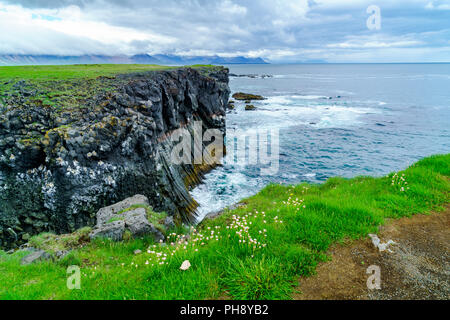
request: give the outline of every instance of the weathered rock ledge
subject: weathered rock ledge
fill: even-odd
[[[164,242],[168,230],[174,226],[173,218],[164,214],[155,213],[149,205],[148,199],[142,195],[135,195],[134,197],[128,198],[120,202],[107,207],[102,208],[96,213],[97,223],[94,230],[90,234],[90,239],[101,238],[106,238],[117,241],[123,240],[126,232],[129,232],[129,236],[134,238],[144,236],[152,236],[156,242]]]
[[[107,84],[104,89],[90,92],[82,99],[78,99],[75,107],[68,108],[49,106],[38,100],[28,99],[41,93],[32,84],[21,80],[15,85],[17,94],[12,94],[0,102],[0,247],[13,247],[26,242],[31,235],[46,231],[68,233],[85,226],[93,226],[96,222],[96,210],[140,193],[147,197],[152,208],[157,212],[164,211],[178,221],[188,221],[194,217],[197,205],[188,192],[189,187],[199,183],[203,173],[212,167],[208,165],[173,165],[169,158],[174,142],[169,138],[174,130],[184,126],[192,133],[193,121],[202,121],[204,129],[214,128],[225,132],[225,114],[230,91],[228,85],[228,69],[218,68],[183,68],[165,71],[153,71],[121,75],[96,79]],[[59,85],[76,87],[76,83],[62,81]]]

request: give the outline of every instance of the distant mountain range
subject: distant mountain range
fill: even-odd
[[[147,64],[170,65],[183,65],[206,64],[268,64],[261,58],[249,58],[241,56],[232,57],[208,56],[184,56],[159,54],[155,55],[141,54],[132,56],[117,56],[95,55],[69,56],[45,55],[0,55],[0,65],[6,66],[21,65],[51,65],[74,64]]]

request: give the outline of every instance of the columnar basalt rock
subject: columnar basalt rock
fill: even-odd
[[[83,102],[75,107],[67,108],[48,106],[40,100],[31,102],[27,97],[39,94],[39,89],[34,89],[32,84],[16,83],[17,91],[28,93],[9,97],[0,104],[0,247],[12,247],[26,241],[30,235],[45,231],[61,233],[71,232],[81,227],[96,224],[96,210],[137,194],[145,195],[155,211],[165,211],[177,221],[188,221],[194,218],[197,205],[188,192],[189,187],[199,183],[204,172],[211,169],[212,165],[173,164],[169,159],[174,142],[170,138],[174,130],[183,127],[192,133],[194,121],[202,121],[204,129],[218,129],[225,133],[225,114],[230,91],[228,85],[228,70],[220,67],[191,69],[186,68],[119,75],[97,80],[107,82],[107,88],[98,92],[87,92]]]

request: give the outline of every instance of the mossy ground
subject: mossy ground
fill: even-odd
[[[0,67],[0,82],[7,82],[15,79],[24,80],[34,80],[38,81],[53,80],[78,79],[94,79],[101,76],[105,77],[138,72],[165,70],[178,68],[179,67],[154,65],[134,64],[81,64],[79,65],[42,66],[20,66]],[[212,68],[215,66],[209,65],[194,65],[187,67],[198,68]]]
[[[69,250],[76,248],[85,243],[89,241],[89,234],[91,231],[91,227],[85,227],[71,234],[58,235],[51,233],[43,233],[37,236],[32,237],[29,241],[30,246],[35,248],[44,249],[49,252],[54,253],[58,251]]]
[[[397,218],[441,210],[449,200],[450,182],[450,154],[426,158],[402,172],[379,178],[359,177],[352,179],[333,178],[321,185],[302,184],[294,186],[270,185],[256,195],[245,200],[246,205],[235,210],[226,212],[216,219],[205,221],[197,230],[193,230],[189,240],[179,234],[171,233],[167,246],[155,244],[149,239],[130,240],[118,243],[100,240],[86,244],[59,262],[44,262],[28,266],[20,266],[20,259],[27,253],[19,252],[9,255],[0,251],[0,299],[216,299],[226,297],[234,299],[289,299],[293,294],[297,277],[312,275],[318,263],[328,259],[327,250],[333,244],[366,237],[368,233],[375,233],[386,218]],[[67,278],[66,269],[68,265],[78,265],[81,269],[81,290],[69,290],[66,285]],[[179,269],[184,260],[189,260],[192,266],[187,272]],[[142,254],[136,255],[132,253],[137,249],[143,250]]]

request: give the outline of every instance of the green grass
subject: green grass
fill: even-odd
[[[128,64],[92,64],[88,65],[33,66],[14,66],[0,67],[0,104],[20,106],[16,104],[18,100],[24,105],[50,106],[56,109],[67,110],[83,107],[96,95],[105,95],[115,91],[129,80],[123,79],[119,80],[116,76],[123,74],[127,74],[175,69],[180,67],[152,65]],[[210,65],[195,65],[190,67],[201,70],[213,68],[222,68]],[[21,87],[17,87],[20,81]]]
[[[180,67],[155,65],[135,64],[81,64],[77,65],[29,66],[6,66],[0,67],[0,82],[9,81],[14,79],[27,80],[50,80],[85,79],[94,79],[101,76],[107,77],[122,74],[151,71],[166,70],[179,68]],[[194,65],[185,67],[200,68],[216,68],[212,65]]]
[[[217,219],[205,221],[197,230],[193,230],[187,243],[183,236],[172,233],[167,246],[152,243],[152,239],[139,239],[116,243],[105,241],[86,243],[61,261],[55,262],[44,262],[28,266],[20,266],[20,260],[24,255],[23,251],[10,255],[0,252],[0,299],[216,299],[220,298],[245,299],[289,299],[293,291],[298,277],[313,275],[318,263],[328,259],[327,252],[331,245],[365,237],[374,232],[389,218],[398,218],[420,213],[427,214],[441,210],[449,202],[450,179],[450,154],[426,158],[398,174],[380,178],[362,177],[351,179],[333,178],[321,185],[304,184],[293,186],[270,185],[253,197],[245,200],[246,205],[233,211],[227,211]],[[82,274],[80,290],[68,290],[66,286],[66,268],[70,265],[80,265]],[[192,266],[187,272],[179,269],[184,260],[189,260]],[[143,250],[142,254],[136,255],[132,252],[137,249]]]
[[[92,64],[90,65],[71,65],[49,66],[12,66],[0,67],[0,81],[10,81],[11,79],[32,80],[53,80],[76,79],[94,79],[100,76],[110,76],[134,72],[162,70],[173,68],[173,67],[154,65],[142,65],[120,64]]]
[[[33,247],[41,249],[44,249],[49,252],[54,253],[58,251],[66,250],[70,250],[76,248],[81,244],[89,240],[88,236],[92,229],[89,227],[85,227],[71,234],[62,235],[58,235],[51,233],[43,233],[37,236],[32,237],[29,241],[29,244]]]

